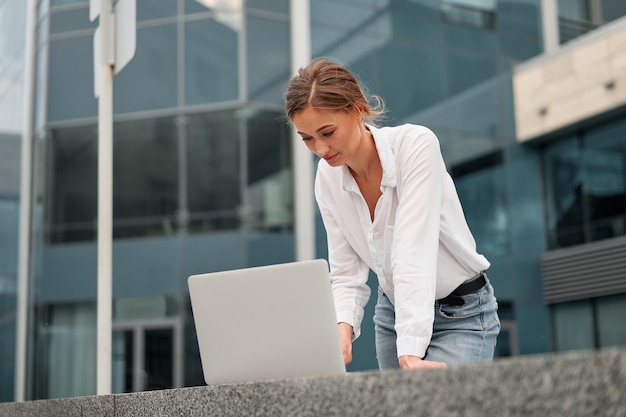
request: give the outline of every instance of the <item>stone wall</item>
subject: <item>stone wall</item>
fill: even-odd
[[[496,361],[492,364],[463,366],[441,370],[407,372],[397,371],[353,373],[339,377],[303,378],[254,383],[196,387],[136,393],[0,404],[0,417],[49,417],[56,416],[109,417],[210,416],[214,417],[249,416],[287,416],[291,417],[336,416],[341,417],[419,416],[464,417],[513,416],[626,417],[626,349],[598,352],[581,352],[557,355],[526,356]]]

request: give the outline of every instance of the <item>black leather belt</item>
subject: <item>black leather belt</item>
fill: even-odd
[[[444,304],[460,306],[464,304],[464,301],[462,297],[478,290],[487,284],[486,273],[483,271],[475,278],[470,281],[466,282],[462,284],[454,290],[451,294],[444,298],[438,300],[439,304]]]

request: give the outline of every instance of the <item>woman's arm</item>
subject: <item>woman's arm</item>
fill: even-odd
[[[328,256],[330,268],[330,278],[337,317],[337,321],[347,323],[353,327],[352,341],[360,335],[360,327],[364,313],[364,308],[369,299],[371,290],[367,284],[369,268],[352,248],[344,236],[341,228],[335,220],[334,216],[330,213],[323,203],[318,203],[326,230],[328,247]]]
[[[432,336],[439,242],[439,232],[441,211],[442,183],[446,171],[437,138],[430,130],[421,127],[416,137],[405,137],[397,152],[398,184],[399,201],[395,220],[393,241],[391,251],[396,319],[397,344],[398,356],[410,356],[423,357]]]
[[[350,342],[358,337],[360,333],[360,325],[363,318],[364,308],[369,299],[370,289],[367,284],[369,268],[354,249],[348,240],[345,234],[358,235],[363,231],[348,230],[355,225],[345,220],[345,215],[350,216],[350,211],[349,201],[340,200],[337,196],[344,192],[341,188],[340,180],[327,171],[324,176],[318,168],[315,183],[315,196],[326,231],[330,272],[330,277],[338,323],[343,322],[351,326],[353,330]]]

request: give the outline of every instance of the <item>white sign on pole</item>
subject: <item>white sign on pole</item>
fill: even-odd
[[[114,75],[120,72],[130,61],[134,56],[136,49],[136,0],[118,0],[113,8],[112,18],[112,22],[113,27],[108,30],[104,29],[101,25],[95,30],[93,48],[94,46],[94,93],[95,97],[99,97],[100,87],[99,83],[100,59],[107,59],[106,57],[100,58],[102,53],[101,48],[102,42],[100,38],[103,31],[111,33],[107,43],[110,47],[108,59],[110,64],[114,65]],[[100,13],[100,0],[90,0],[90,21],[96,20]]]

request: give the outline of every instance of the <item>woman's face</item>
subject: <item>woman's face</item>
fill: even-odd
[[[360,115],[356,112],[322,110],[309,106],[292,117],[292,120],[308,149],[322,158],[331,166],[338,166],[348,163],[357,151],[362,135],[362,126]]]

